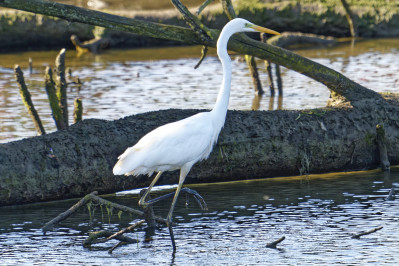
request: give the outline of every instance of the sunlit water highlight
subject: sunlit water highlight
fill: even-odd
[[[73,76],[79,77],[83,84],[80,89],[75,85],[70,85],[68,92],[71,118],[74,97],[82,96],[84,109],[83,119],[98,118],[111,120],[138,113],[171,108],[189,108],[208,109],[212,108],[217,96],[222,76],[220,63],[212,50],[199,68],[194,70],[200,54],[200,47],[171,47],[134,50],[112,50],[96,56],[88,55],[77,58],[75,51],[67,51],[66,65],[73,70]],[[12,69],[15,64],[20,64],[25,73],[25,77],[35,105],[48,132],[55,130],[54,124],[44,88],[43,72],[46,65],[53,66],[57,51],[51,52],[36,52],[9,54],[0,54],[0,142],[5,142],[35,135],[34,127],[20,98]],[[303,50],[298,53],[333,68],[366,87],[381,92],[396,92],[399,87],[399,39],[383,39],[355,43],[353,47],[348,43],[332,48]],[[324,107],[330,93],[323,85],[293,71],[282,68],[284,92],[282,109],[296,109]],[[233,65],[233,81],[229,109],[248,110],[253,109],[254,93],[252,84],[245,62],[234,56]],[[260,73],[266,93],[260,102],[260,110],[277,109],[277,98],[270,103],[270,94],[266,85],[267,78],[262,62],[258,61]],[[33,74],[29,75],[27,69],[29,56],[33,59]]]
[[[95,245],[90,249],[82,247],[82,241],[86,238],[88,231],[96,231],[106,229],[116,231],[139,219],[123,213],[120,220],[115,212],[111,217],[97,205],[91,221],[87,209],[82,210],[62,223],[53,231],[43,237],[40,227],[76,202],[75,200],[0,209],[0,252],[2,264],[83,264],[88,265],[121,264],[158,265],[172,264],[181,265],[246,265],[251,264],[274,265],[329,265],[341,263],[345,265],[384,264],[399,264],[397,253],[399,237],[397,231],[399,212],[398,200],[386,200],[392,186],[399,190],[399,168],[394,168],[391,174],[385,174],[378,170],[353,173],[344,173],[223,183],[190,186],[195,189],[207,200],[209,211],[201,211],[192,200],[188,208],[184,207],[185,202],[184,197],[180,198],[175,215],[175,232],[177,247],[177,253],[173,257],[167,228],[163,227],[152,236],[147,237],[143,227],[128,235],[140,243],[120,247],[111,254],[107,252],[116,242]],[[137,192],[133,194],[124,193],[117,196],[108,196],[106,199],[137,208]],[[350,237],[354,234],[380,226],[384,229],[356,240]],[[157,215],[166,216],[171,201],[156,204],[155,211]],[[283,236],[287,238],[274,249],[266,248],[266,244]],[[154,196],[164,194],[167,190],[156,192]]]

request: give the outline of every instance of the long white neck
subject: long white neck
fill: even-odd
[[[222,64],[223,72],[223,78],[220,90],[214,107],[211,112],[214,125],[216,133],[216,139],[224,124],[228,107],[229,102],[231,81],[232,71],[231,60],[228,54],[227,49],[227,44],[229,39],[235,32],[230,29],[229,27],[225,27],[222,31],[219,37],[217,44],[217,53]]]

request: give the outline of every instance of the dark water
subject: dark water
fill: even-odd
[[[201,47],[171,47],[133,50],[111,50],[95,56],[90,54],[78,57],[75,51],[66,51],[66,65],[72,69],[72,75],[79,78],[84,83],[81,87],[71,84],[68,90],[68,99],[71,117],[74,98],[80,96],[83,100],[83,118],[119,119],[125,116],[144,112],[172,108],[212,108],[217,96],[222,76],[220,61],[215,56],[214,50],[210,50],[209,55],[198,69],[194,70],[200,56]],[[47,132],[55,131],[55,126],[51,114],[44,87],[43,73],[46,65],[54,66],[54,61],[58,51],[33,52],[6,54],[0,54],[0,143],[36,135],[33,124],[21,100],[13,73],[13,64],[19,64],[24,71],[26,81],[36,108]],[[355,81],[368,88],[381,92],[397,92],[399,87],[399,39],[378,39],[358,42],[354,45],[344,43],[333,48],[300,50],[298,53],[343,73]],[[329,96],[329,91],[325,86],[291,70],[282,68],[283,87],[284,93],[281,105],[278,105],[278,99],[271,99],[266,82],[267,78],[262,61],[258,61],[260,74],[266,94],[256,105],[251,79],[245,62],[239,56],[233,56],[233,78],[229,109],[244,110],[252,110],[257,104],[260,110],[278,109],[296,109],[324,107]],[[33,73],[29,74],[27,67],[29,58],[33,59]]]
[[[184,208],[185,200],[181,197],[175,213],[175,231],[177,250],[174,257],[171,251],[171,245],[167,229],[163,227],[148,240],[142,227],[129,235],[140,243],[118,247],[111,255],[107,252],[117,241],[96,245],[89,249],[82,246],[82,241],[86,238],[88,231],[96,231],[106,229],[115,231],[137,221],[138,218],[123,213],[119,219],[117,212],[109,215],[97,205],[91,218],[86,208],[82,208],[78,213],[64,221],[53,231],[44,236],[41,232],[40,227],[61,212],[73,205],[77,200],[47,203],[0,209],[0,255],[2,264],[69,264],[102,265],[106,264],[175,265],[235,265],[239,264],[286,265],[329,265],[341,263],[345,265],[360,265],[371,264],[375,265],[399,263],[397,254],[399,238],[398,230],[399,214],[398,200],[385,200],[393,186],[399,191],[399,168],[393,168],[389,175],[378,170],[352,173],[337,173],[284,178],[279,178],[190,186],[195,189],[207,200],[209,211],[201,211],[192,200],[188,208]],[[137,193],[133,191],[105,197],[110,200],[137,208]],[[356,239],[351,238],[352,234],[375,228],[380,226],[384,227],[375,233]],[[156,206],[155,211],[157,215],[166,216],[170,204],[169,200]],[[274,249],[266,248],[266,244],[283,236],[287,238]],[[173,188],[155,192],[159,196]]]

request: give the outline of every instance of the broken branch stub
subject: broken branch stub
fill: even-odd
[[[62,49],[58,55],[55,62],[56,66],[56,76],[57,96],[64,122],[66,127],[68,127],[69,123],[68,122],[68,116],[67,95],[67,84],[65,74],[65,54],[66,50]]]
[[[28,111],[29,114],[35,126],[36,131],[38,135],[42,135],[46,134],[46,133],[39,116],[37,112],[31,99],[31,95],[25,83],[25,82],[22,70],[20,69],[19,65],[15,65],[14,70],[16,80],[19,86],[19,92],[21,96],[23,102]]]
[[[61,110],[58,99],[56,93],[55,84],[53,80],[51,67],[47,66],[45,70],[45,88],[48,98],[50,107],[52,111],[52,115],[56,125],[57,129],[60,130],[66,128]]]

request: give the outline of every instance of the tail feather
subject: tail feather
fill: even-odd
[[[133,159],[135,158],[134,153],[132,148],[128,148],[123,154],[118,157],[119,160],[118,161],[115,165],[113,169],[113,174],[116,175],[121,175],[126,174],[130,172],[134,171],[136,165]]]

